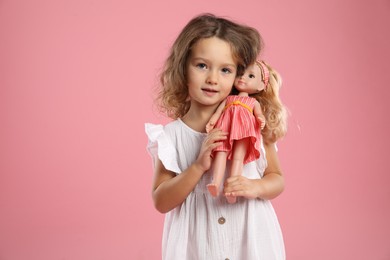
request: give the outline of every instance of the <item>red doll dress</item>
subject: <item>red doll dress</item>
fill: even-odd
[[[223,112],[216,123],[215,128],[219,128],[228,133],[228,138],[221,143],[223,144],[213,150],[213,157],[216,152],[223,151],[228,152],[228,160],[232,159],[232,152],[233,142],[236,140],[240,140],[246,138],[250,138],[250,144],[247,150],[247,152],[244,158],[244,164],[255,160],[260,157],[261,135],[261,129],[258,121],[253,114],[253,110],[256,100],[257,99],[247,96],[230,95],[226,99],[226,104]]]

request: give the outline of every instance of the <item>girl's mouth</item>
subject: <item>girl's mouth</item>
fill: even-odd
[[[217,93],[218,91],[212,89],[206,88],[202,88],[202,91],[214,93]]]
[[[213,89],[207,88],[202,88],[201,90],[207,95],[211,96],[212,95],[216,93],[218,93],[218,91]]]

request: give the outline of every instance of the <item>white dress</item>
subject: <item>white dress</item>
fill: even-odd
[[[272,260],[285,259],[284,243],[277,217],[269,200],[237,198],[236,204],[229,204],[223,195],[215,198],[210,195],[206,187],[210,182],[213,174],[206,172],[197,185],[182,204],[166,214],[163,233],[162,246],[162,259],[167,260]],[[159,157],[166,169],[179,174],[189,167],[197,158],[202,142],[207,134],[194,131],[179,119],[164,126],[145,123],[145,129],[149,139],[147,148],[154,161]],[[263,144],[259,160],[244,165],[243,175],[248,178],[255,179],[261,178],[266,167],[265,152]]]

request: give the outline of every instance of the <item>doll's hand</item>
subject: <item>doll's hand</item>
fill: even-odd
[[[266,122],[264,115],[259,115],[257,118],[257,120],[259,123],[262,131],[264,129]]]
[[[236,196],[236,197],[240,196],[244,197],[248,199],[253,199],[259,197],[261,187],[258,182],[261,180],[257,179],[249,179],[245,177],[240,175],[241,176],[234,176],[230,177],[225,181],[224,186],[224,192],[225,196]]]
[[[197,160],[195,162],[204,172],[208,170],[211,166],[211,152],[217,147],[221,145],[221,141],[226,140],[227,138],[228,133],[224,132],[221,130],[217,128],[210,131],[207,136],[204,140],[201,147]]]

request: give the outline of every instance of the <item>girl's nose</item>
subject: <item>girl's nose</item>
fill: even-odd
[[[217,84],[217,81],[218,77],[216,72],[214,72],[210,71],[208,74],[206,82],[209,84],[213,84],[211,85]]]

